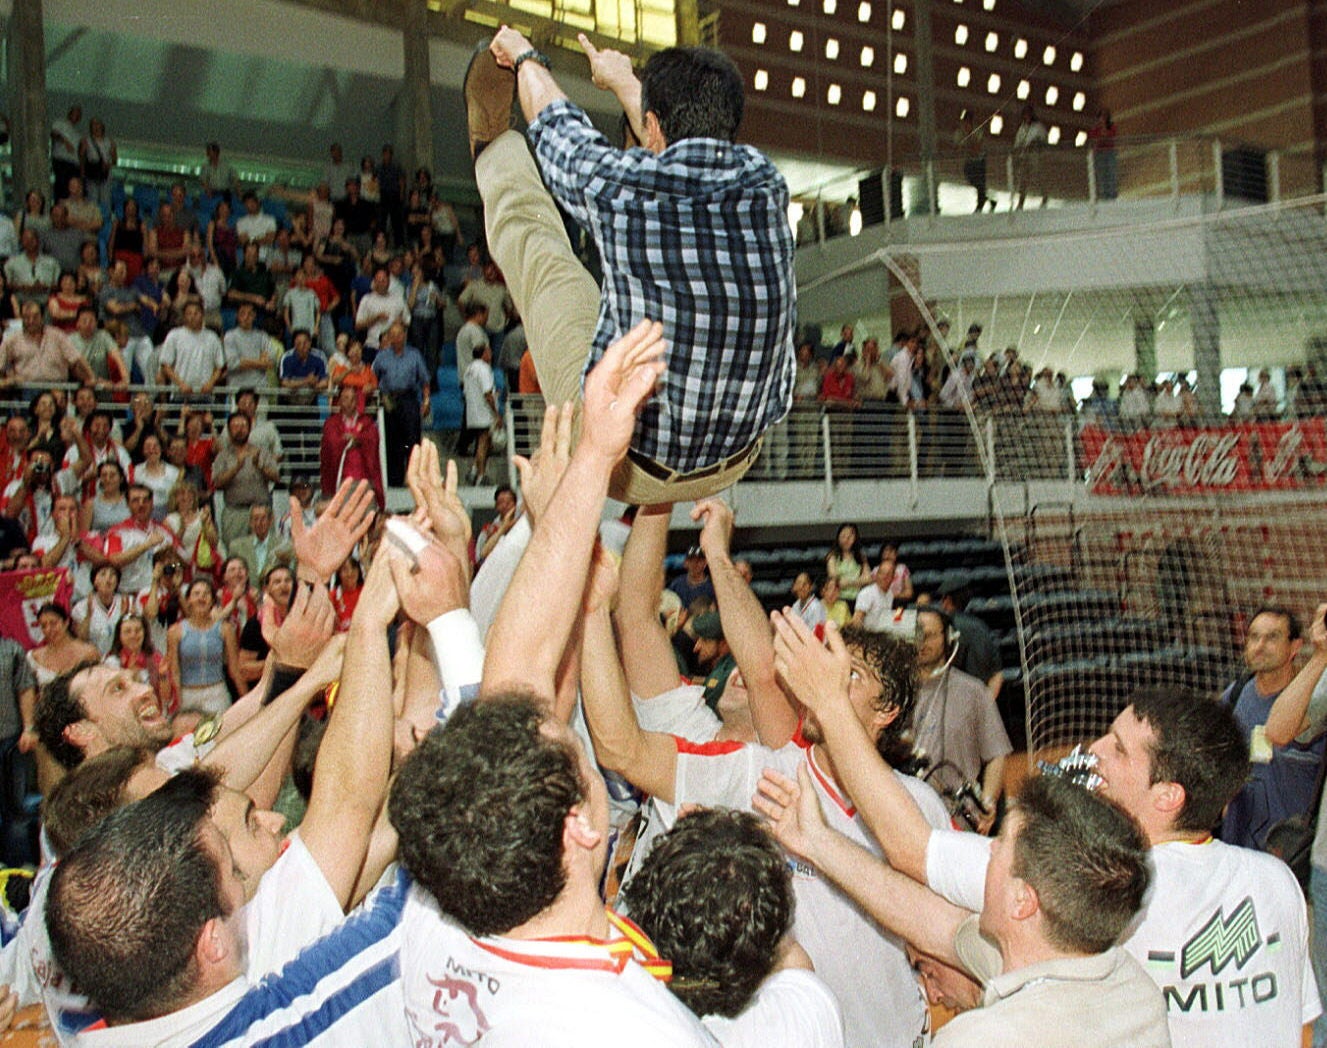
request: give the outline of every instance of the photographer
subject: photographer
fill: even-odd
[[[3,492],[3,515],[18,521],[31,543],[39,536],[52,530],[54,526],[52,515],[55,492],[53,486],[53,462],[48,450],[38,449],[31,453],[28,465],[20,478],[10,482]]]
[[[168,630],[184,616],[183,599],[184,564],[175,549],[167,547],[158,551],[153,557],[152,582],[137,598],[149,627],[150,641],[154,651],[166,651]]]

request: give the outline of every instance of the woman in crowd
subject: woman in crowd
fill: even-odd
[[[43,391],[34,397],[30,405],[29,424],[31,437],[27,449],[29,453],[38,450],[44,450],[50,453],[56,463],[62,462],[66,449],[58,429],[58,410],[55,398],[50,391]]]
[[[170,496],[180,479],[180,470],[164,461],[164,444],[156,433],[149,431],[141,440],[142,462],[132,467],[132,482],[144,485],[152,491],[154,498],[153,518],[158,521],[164,521],[170,508]]]
[[[298,211],[289,212],[290,228],[290,245],[293,251],[297,251],[302,256],[310,252],[313,246],[313,236],[310,230],[308,214]]]
[[[275,625],[280,625],[289,608],[294,589],[294,575],[290,568],[279,564],[268,569],[263,580],[263,596],[272,598],[270,607],[265,600],[259,615],[250,618],[242,630],[239,645],[239,671],[241,682],[239,686],[241,691],[253,686],[261,676],[269,647],[262,634],[262,617],[271,614],[275,616]]]
[[[181,709],[200,709],[212,714],[224,713],[232,701],[227,676],[240,688],[237,639],[234,627],[229,622],[213,620],[216,597],[215,588],[210,578],[201,577],[193,579],[185,592],[185,617],[169,628],[167,658],[171,680],[176,683]]]
[[[334,205],[331,199],[329,185],[325,182],[320,182],[314,189],[310,196],[305,221],[305,228],[302,232],[307,242],[300,247],[307,253],[313,249],[317,242],[329,235],[333,226],[334,212]],[[295,241],[294,234],[291,242]]]
[[[184,616],[183,584],[185,579],[185,565],[174,548],[167,546],[154,554],[153,578],[150,587],[139,595],[139,602],[147,622],[152,646],[159,651],[166,650],[168,630]]]
[[[858,528],[854,524],[844,523],[838,530],[835,547],[826,557],[826,574],[840,580],[842,598],[849,603],[854,601],[860,589],[871,582],[872,572],[861,547]]]
[[[183,324],[183,314],[185,306],[193,301],[202,306],[202,298],[196,287],[192,274],[186,266],[181,266],[173,274],[165,288],[158,317],[157,335],[162,339],[174,328]],[[150,377],[144,374],[144,381],[155,382],[157,378],[155,374]]]
[[[163,522],[177,537],[191,571],[212,574],[219,563],[220,540],[213,518],[210,504],[201,501],[199,488],[186,478],[175,483],[166,503],[169,511]]]
[[[107,274],[105,268],[101,266],[99,246],[95,240],[86,240],[80,248],[80,262],[77,275],[79,288],[95,299],[107,282]]]
[[[381,200],[380,188],[373,159],[369,154],[362,157],[359,175],[360,194],[361,198],[377,207]]]
[[[87,197],[97,203],[104,213],[109,210],[111,202],[111,172],[118,162],[118,150],[115,142],[107,133],[104,122],[97,118],[89,118],[88,132],[78,143],[79,161]]]
[[[67,335],[75,330],[78,312],[81,307],[88,303],[89,297],[78,290],[76,273],[65,271],[59,275],[57,287],[48,297],[46,309],[49,324]]]
[[[210,411],[190,411],[182,421],[182,434],[185,438],[187,447],[186,458],[190,468],[187,476],[198,485],[200,492],[212,490],[212,464],[217,452]]]
[[[152,395],[146,392],[139,392],[134,394],[130,403],[130,418],[121,443],[133,462],[140,463],[144,461],[143,443],[150,434],[158,439],[164,457],[167,438],[162,422],[162,411],[153,401]],[[157,498],[157,504],[165,515],[168,492],[168,488],[166,494]]]
[[[348,631],[364,582],[363,570],[358,560],[351,556],[338,569],[336,583],[330,596],[336,613],[336,628],[339,633]]]
[[[238,241],[238,235],[232,219],[232,211],[230,203],[223,197],[218,202],[213,217],[208,225],[206,236],[206,247],[213,264],[219,265],[228,280],[236,268]]]
[[[359,255],[354,245],[347,238],[344,218],[334,218],[328,235],[318,240],[314,249],[314,257],[333,284],[344,303],[348,303],[350,286],[358,266]]]
[[[392,261],[394,254],[388,243],[387,233],[380,230],[375,234],[370,251],[365,257],[363,265],[365,269],[370,270],[379,267],[387,267]]]
[[[23,209],[15,217],[15,225],[20,236],[27,228],[33,229],[42,237],[51,227],[45,196],[40,192],[34,189],[27,192]]]
[[[347,365],[332,369],[330,386],[338,389],[344,386],[349,386],[357,390],[358,397],[358,410],[363,411],[366,397],[377,388],[378,382],[377,375],[369,365],[363,361],[363,343],[356,339],[350,339],[346,346]]]
[[[89,596],[73,606],[72,615],[78,637],[94,645],[103,657],[112,651],[119,622],[132,608],[132,598],[118,593],[120,581],[120,571],[115,565],[107,563],[96,569],[93,578],[93,589]]]
[[[430,204],[431,222],[438,246],[443,250],[448,262],[463,247],[463,239],[458,218],[452,205],[434,195]]]
[[[66,609],[59,604],[53,602],[42,605],[38,612],[38,624],[43,637],[43,643],[28,653],[27,657],[40,688],[59,675],[87,661],[100,661],[101,653],[92,645],[74,636],[70,629],[70,616]]]
[[[407,240],[410,245],[416,248],[420,246],[422,230],[431,228],[431,215],[426,196],[422,194],[419,187],[411,188],[408,196],[405,220],[406,224]]]
[[[137,279],[144,267],[145,251],[145,233],[137,201],[130,195],[125,199],[122,216],[113,219],[108,243],[108,251],[111,259],[125,262],[130,283]]]
[[[891,543],[883,543],[880,552],[880,563],[886,568],[891,579],[890,590],[896,606],[910,602],[915,594],[908,567],[899,561],[898,547]]]
[[[156,651],[152,643],[146,620],[141,614],[130,613],[121,617],[115,631],[111,652],[106,659],[106,664],[116,668],[136,669],[146,673],[167,714],[173,714],[176,708],[172,684],[166,668],[164,656]]]
[[[130,515],[126,495],[128,485],[123,468],[115,458],[108,458],[97,467],[97,486],[92,497],[84,499],[80,515],[79,526],[81,534],[91,530],[103,532],[128,519]]]
[[[252,586],[247,563],[242,557],[232,556],[225,560],[222,569],[222,587],[218,595],[218,607],[214,615],[231,623],[240,637],[249,619],[257,618],[259,596]]]

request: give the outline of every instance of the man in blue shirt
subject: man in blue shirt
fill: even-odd
[[[302,472],[311,468],[310,461],[316,461],[320,440],[321,420],[317,412],[309,409],[316,407],[319,393],[326,390],[328,377],[326,361],[321,352],[312,348],[312,334],[300,329],[293,334],[292,349],[282,356],[279,366],[282,403],[287,406],[281,413],[285,418],[285,429],[281,435],[286,451],[286,457],[296,471]]]
[[[757,453],[763,432],[789,410],[795,367],[792,342],[795,300],[787,183],[757,150],[733,144],[744,105],[741,76],[727,57],[705,48],[671,48],[652,56],[638,82],[626,55],[596,49],[582,36],[596,85],[615,92],[643,149],[615,150],[555,84],[541,56],[519,32],[503,27],[490,48],[472,59],[465,90],[477,179],[484,202],[489,245],[524,320],[543,391],[551,403],[577,399],[582,374],[614,339],[644,319],[659,320],[669,345],[668,366],[656,394],[642,411],[627,459],[613,476],[613,497],[639,503],[688,500],[719,491],[741,477]],[[549,192],[595,239],[605,269],[603,295],[572,252]],[[518,91],[539,162],[538,170],[518,135],[507,130],[513,94]]]
[[[422,420],[430,411],[430,384],[428,372],[422,356],[416,348],[406,344],[406,328],[401,322],[395,322],[381,336],[379,353],[375,356],[372,367],[383,396],[388,486],[401,486],[404,482],[405,467],[412,448],[420,442],[422,434]]]

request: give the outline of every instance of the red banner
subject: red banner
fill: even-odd
[[[44,641],[37,619],[38,611],[44,604],[54,602],[69,610],[72,600],[72,587],[67,569],[58,568],[0,572],[0,634],[14,639],[30,650]]]
[[[1327,475],[1327,430],[1321,417],[1290,422],[1264,422],[1201,428],[1156,429],[1125,433],[1094,425],[1086,427],[1080,435],[1088,486],[1092,493],[1106,495],[1180,495],[1322,486]]]

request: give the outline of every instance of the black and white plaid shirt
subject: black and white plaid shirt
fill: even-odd
[[[755,149],[713,139],[684,139],[657,156],[641,148],[626,152],[612,148],[579,107],[562,99],[546,107],[528,129],[545,179],[554,197],[595,237],[603,262],[604,283],[598,324],[585,369],[599,361],[608,345],[643,319],[661,320],[669,348],[659,393],[644,407],[631,445],[637,451],[683,473],[714,464],[744,449],[790,409],[795,371],[793,342],[796,302],[787,183],[771,163]]]

